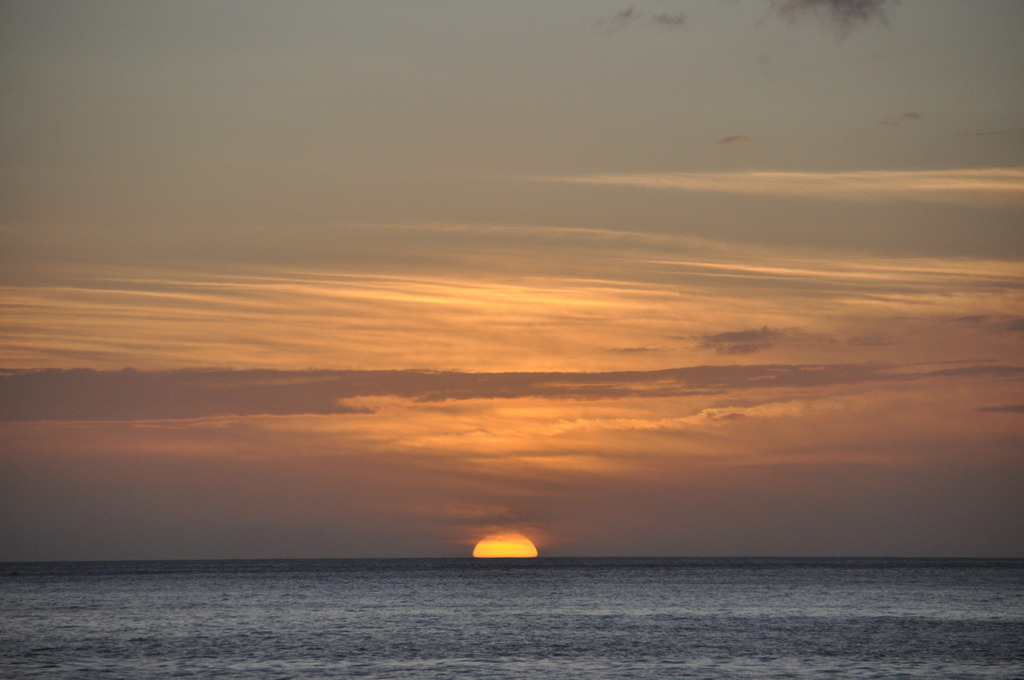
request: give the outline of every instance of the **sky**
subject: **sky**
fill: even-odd
[[[567,0],[557,2],[180,0],[175,2],[7,0],[0,2],[0,368],[0,560],[468,557],[477,541],[496,532],[521,532],[546,556],[1024,556],[1024,42],[1024,3],[1010,0]]]

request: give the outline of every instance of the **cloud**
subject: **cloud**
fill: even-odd
[[[338,401],[353,390],[339,387],[340,375],[328,380],[323,374],[261,370],[239,371],[193,370],[165,371],[97,371],[85,369],[16,371],[0,376],[0,401],[4,414],[0,420],[116,420],[183,419],[224,415],[264,415],[365,413],[366,409],[345,406]]]
[[[987,407],[983,407],[974,409],[979,412],[1000,413],[1024,413],[1024,404],[1014,404],[1016,405],[1011,405]]]
[[[986,323],[992,318],[991,315],[965,315],[953,319],[954,322],[965,323],[974,325],[978,325]]]
[[[897,344],[895,340],[890,336],[886,335],[862,335],[850,337],[846,341],[848,345],[859,347],[879,347],[892,346]]]
[[[1019,134],[1024,133],[1024,128],[1017,128],[1017,129],[986,131],[962,133],[961,136],[970,137],[975,137],[996,136],[1012,134]]]
[[[632,6],[619,11],[610,19],[602,23],[606,23],[610,31],[615,31],[623,29],[637,21],[641,14]]]
[[[661,26],[673,27],[677,27],[685,25],[686,21],[685,13],[681,12],[669,13],[661,13],[654,15],[653,20],[654,23]]]
[[[923,119],[923,115],[916,112],[907,112],[902,114],[894,116],[881,120],[878,124],[883,126],[900,127],[906,122],[919,120]]]
[[[751,142],[751,138],[745,135],[732,135],[720,139],[715,142],[716,145],[726,145],[740,142],[747,143]]]
[[[785,335],[782,331],[765,327],[735,332],[726,332],[703,336],[701,347],[725,354],[748,354],[769,349],[780,339]]]
[[[0,421],[87,421],[170,420],[222,416],[276,415],[367,415],[376,413],[383,399],[397,398],[426,404],[477,399],[602,399],[679,397],[753,388],[819,387],[854,383],[932,378],[1014,378],[1024,372],[1024,368],[1007,365],[974,365],[924,372],[903,372],[899,366],[868,364],[753,365],[693,366],[649,371],[482,373],[403,370],[349,371],[316,370],[302,371],[254,370],[98,371],[82,369],[13,370],[0,373]],[[702,346],[724,354],[749,354],[769,348],[786,336],[785,332],[765,327],[705,336]]]
[[[1024,205],[1024,167],[1009,167],[916,171],[792,172],[784,171],[630,174],[608,174],[547,178],[545,180],[585,184],[701,192],[864,201],[892,200],[896,199],[943,203]]]
[[[55,284],[3,287],[0,296],[6,331],[0,343],[7,368],[174,369],[178,368],[357,369],[425,368],[482,371],[593,371],[659,368],[704,360],[695,337],[750,328],[800,328],[817,337],[889,337],[900,341],[905,350],[864,350],[851,357],[848,348],[812,342],[776,359],[797,362],[865,361],[901,362],[918,358],[893,315],[911,315],[943,328],[924,339],[938,355],[962,359],[966,341],[980,357],[1011,357],[1003,321],[980,327],[950,323],[949,319],[983,312],[1008,322],[1019,317],[1022,276],[1018,260],[843,257],[764,248],[743,248],[675,236],[554,230],[547,236],[531,227],[503,242],[502,256],[542,259],[562,268],[562,275],[510,276],[481,271],[455,277],[446,272],[365,275],[316,270],[257,269],[243,276],[235,272],[174,272],[125,268],[64,268]],[[616,348],[652,348],[661,352],[612,352]],[[576,256],[593,261],[577,268]],[[530,251],[542,243],[543,258]]]
[[[1015,333],[1024,332],[1024,318],[1010,315],[980,314],[975,314],[956,317],[952,321],[956,323],[961,323],[996,331],[1003,333]]]
[[[778,14],[790,22],[795,22],[809,16],[831,25],[840,37],[844,37],[858,26],[873,21],[886,22],[885,7],[892,4],[892,0],[773,0],[773,7]]]
[[[951,369],[945,369],[928,372],[927,376],[933,377],[1016,377],[1024,373],[1024,367],[1009,365],[976,365],[974,366],[967,366]]]
[[[651,550],[737,553],[752,550],[744,537],[751,519],[792,507],[792,515],[769,525],[764,549],[808,553],[806,517],[820,517],[821,536],[836,537],[835,514],[865,513],[856,536],[871,536],[871,544],[843,542],[818,548],[822,554],[908,551],[906,534],[878,544],[876,527],[891,527],[890,518],[914,509],[914,537],[924,528],[949,544],[926,541],[919,550],[948,553],[986,527],[1018,551],[1020,527],[1009,529],[998,518],[1020,516],[1020,430],[1013,415],[975,413],[974,408],[1016,404],[1015,381],[944,375],[938,385],[918,366],[821,365],[699,366],[648,372],[486,374],[410,372],[214,371],[205,385],[300,384],[326,393],[391,392],[451,394],[445,403],[394,397],[358,400],[373,407],[373,415],[222,418],[165,422],[37,422],[4,424],[0,461],[0,506],[13,521],[0,524],[0,549],[5,559],[101,559],[205,557],[453,556],[488,524],[534,524],[552,537],[548,554],[653,554]],[[543,398],[483,399],[487,393],[509,396],[544,391]],[[635,544],[636,526],[646,526],[657,540]],[[702,387],[716,394],[673,395]],[[984,514],[951,525],[966,512]],[[954,508],[948,502],[950,488],[959,494]],[[629,398],[601,398],[633,390]],[[970,543],[963,554],[980,554]],[[186,371],[172,379],[197,378]],[[458,401],[458,393],[480,397]]]
[[[678,28],[686,25],[686,15],[683,11],[669,12],[660,12],[648,15],[631,6],[617,12],[612,18],[600,21],[611,32],[622,30],[640,23],[647,23],[666,28]]]
[[[721,413],[714,411],[707,410],[702,413],[706,419],[713,421],[730,421],[743,420],[750,417],[743,413],[732,411]]]

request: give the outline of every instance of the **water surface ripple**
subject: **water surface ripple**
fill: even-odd
[[[830,678],[1024,678],[1024,560],[742,559],[590,559],[540,558],[533,560],[287,560],[47,563],[0,564],[0,676],[7,678],[401,678]]]

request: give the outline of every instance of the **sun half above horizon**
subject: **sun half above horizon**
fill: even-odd
[[[490,535],[479,541],[472,552],[474,558],[533,558],[538,556],[538,550],[532,541],[521,534],[513,532],[506,532]]]

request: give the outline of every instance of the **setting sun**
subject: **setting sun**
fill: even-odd
[[[531,540],[518,533],[502,533],[489,536],[478,542],[473,551],[473,557],[478,558],[532,558],[538,556],[538,550]]]

